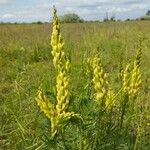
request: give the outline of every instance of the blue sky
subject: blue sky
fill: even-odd
[[[0,0],[0,23],[1,21],[5,22],[9,21],[14,22],[29,22],[41,20],[42,21],[49,21],[51,18],[51,14],[52,6],[54,5],[57,7],[59,15],[61,15],[67,13],[74,12],[78,14],[81,18],[89,20],[102,19],[106,16],[107,11],[109,16],[114,16],[118,19],[135,18],[142,16],[146,13],[149,8],[150,10],[150,0]]]

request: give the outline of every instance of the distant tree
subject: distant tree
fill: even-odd
[[[40,21],[36,21],[38,22],[32,22],[32,24],[44,24]]]
[[[40,21],[37,21],[36,24],[44,24]]]
[[[130,21],[130,18],[127,18],[126,21]]]
[[[62,16],[60,16],[60,22],[68,23],[72,23],[83,22],[84,20],[80,18],[77,14],[73,13],[70,13],[66,14]]]
[[[115,21],[115,16],[112,16],[110,19],[110,21]]]
[[[150,10],[148,10],[146,14],[146,15],[150,16]]]

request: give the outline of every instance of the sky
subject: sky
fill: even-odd
[[[52,17],[51,15],[52,13],[52,6],[55,5],[58,11],[58,15],[62,15],[66,13],[72,13],[72,12],[77,14],[82,18],[86,20],[103,20],[106,16],[107,12],[109,17],[113,16],[117,19],[137,18],[143,16],[150,8],[150,0],[0,0],[0,22],[24,22],[45,21],[50,21]]]

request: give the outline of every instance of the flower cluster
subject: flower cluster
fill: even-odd
[[[94,85],[95,93],[95,99],[97,102],[99,104],[103,106],[107,109],[110,109],[113,104],[114,104],[113,100],[114,98],[114,94],[112,90],[110,89],[109,84],[107,80],[107,76],[105,72],[104,72],[102,67],[100,58],[97,55],[93,58],[95,59],[90,59],[89,58],[88,63],[90,63],[93,76],[93,79],[92,80]]]
[[[68,106],[69,106],[70,94],[70,81],[69,72],[70,64],[69,60],[65,58],[65,55],[63,51],[64,43],[62,38],[61,38],[59,22],[58,21],[57,12],[55,8],[54,7],[53,22],[53,30],[51,40],[52,51],[53,59],[53,63],[56,70],[57,75],[56,80],[56,89],[57,93],[56,98],[57,103],[55,107],[44,94],[41,90],[40,90],[36,99],[37,103],[40,108],[49,119],[50,119],[51,123],[51,128],[52,136],[54,137],[56,134],[58,130],[58,126],[63,123],[74,117],[80,118],[80,116],[79,115],[74,113],[75,112],[67,112]]]
[[[141,49],[139,49],[135,60],[133,65],[133,69],[131,71],[131,66],[129,63],[126,67],[123,73],[123,89],[124,93],[128,95],[130,97],[128,98],[135,97],[139,94],[139,92],[138,94],[140,86],[142,81],[141,78],[141,74],[140,70],[141,60],[142,54]]]

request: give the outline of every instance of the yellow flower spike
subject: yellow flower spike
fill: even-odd
[[[57,103],[55,107],[54,106],[41,91],[38,92],[38,96],[36,98],[37,103],[41,110],[50,120],[51,122],[51,127],[52,137],[54,137],[58,131],[59,125],[60,124],[64,122],[69,120],[72,117],[78,117],[79,119],[79,115],[74,113],[75,112],[66,112],[69,105],[70,95],[70,76],[68,75],[70,68],[70,64],[69,60],[65,58],[65,53],[63,52],[64,44],[63,40],[60,33],[60,27],[58,22],[58,18],[56,12],[57,12],[55,8],[54,7],[53,18],[53,30],[51,38],[52,53],[53,59],[53,63],[56,70],[56,89],[57,93],[56,98]]]
[[[137,64],[135,60],[134,65],[134,67],[132,72],[130,73],[132,73],[131,76],[130,91],[131,95],[129,96],[133,97],[138,95],[139,87],[140,89],[141,79],[141,75],[138,64]]]
[[[139,68],[139,62],[138,64],[136,59],[134,62],[132,71],[129,70],[130,66],[129,64],[127,65],[123,74],[123,89],[124,93],[126,93],[129,97],[130,98],[135,97],[139,94],[138,93],[141,83],[141,74]]]
[[[37,103],[40,108],[42,112],[44,112],[45,115],[51,120],[54,116],[55,112],[53,104],[50,103],[50,102],[46,97],[40,90],[38,93],[38,96],[36,98]]]
[[[133,64],[133,68],[131,72],[130,70],[130,74],[128,71],[128,73],[126,72],[127,68],[124,72],[123,79],[123,84],[124,92],[129,95],[129,98],[136,97],[138,94],[140,86],[142,81],[141,82],[141,77],[140,68],[142,56],[142,50],[141,46],[142,42],[141,40],[140,43],[136,57],[136,58]]]
[[[58,21],[57,12],[55,8],[54,7],[53,18],[53,30],[51,38],[51,42],[52,50],[53,48],[52,54],[54,58],[52,59],[54,59],[53,62],[56,69],[60,68],[59,67],[59,65],[58,65],[60,62],[61,57],[64,55],[62,51],[63,49],[64,43],[62,37],[61,39],[60,28]]]
[[[102,67],[100,58],[97,57],[99,56],[95,56],[93,60],[88,59],[88,63],[89,61],[93,72],[93,78],[92,80],[94,85],[95,91],[95,99],[97,103],[101,105],[102,104],[104,103],[104,106],[106,110],[109,110],[114,104],[114,102],[112,102],[113,98],[113,95],[109,88],[109,85],[107,80],[107,76],[105,72],[104,72]]]

